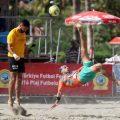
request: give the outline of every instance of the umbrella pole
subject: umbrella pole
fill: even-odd
[[[115,48],[113,44],[113,48],[112,46],[113,50],[112,56],[116,55],[115,54]]]

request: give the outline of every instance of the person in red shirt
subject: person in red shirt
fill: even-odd
[[[90,57],[88,56],[85,40],[83,40],[82,33],[82,29],[81,27],[77,27],[77,28],[79,31],[80,35],[81,55],[82,60],[83,64],[83,66],[78,69],[74,71],[70,72],[68,67],[65,65],[64,65],[60,67],[60,71],[62,75],[62,76],[59,81],[58,88],[58,90],[56,100],[54,104],[51,108],[53,108],[57,106],[61,98],[63,88],[66,87],[76,87],[81,86],[86,83],[93,80],[95,78],[96,74],[96,73],[101,71],[104,75],[109,77],[111,80],[111,77],[113,81],[114,80],[114,82],[118,85],[120,85],[120,81],[114,79],[112,77],[112,75],[108,75],[104,69],[103,71],[102,65],[101,63],[93,64],[93,62],[92,62]]]

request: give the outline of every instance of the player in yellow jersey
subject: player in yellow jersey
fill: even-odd
[[[16,96],[16,100],[15,100],[18,105],[20,105],[20,96],[21,86],[22,78],[22,74],[25,70],[24,62],[24,58],[26,53],[26,33],[29,29],[29,25],[30,25],[28,20],[24,19],[25,20],[22,20],[18,26],[10,31],[7,37],[8,53],[8,58],[10,73],[10,78],[8,92],[9,92],[8,105],[11,107],[13,107],[13,101],[14,103],[12,96],[13,98],[13,92],[15,91]]]

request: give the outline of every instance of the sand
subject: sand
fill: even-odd
[[[115,99],[111,100],[97,100],[97,102],[95,103],[87,103],[69,104],[61,104],[52,110],[50,110],[50,108],[52,104],[48,104],[30,103],[25,103],[21,105],[24,106],[27,110],[27,116],[21,116],[19,115],[15,116],[8,108],[7,104],[1,102],[0,105],[0,120],[120,120],[120,101],[118,100],[114,100]]]

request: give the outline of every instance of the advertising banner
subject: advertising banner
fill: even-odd
[[[27,63],[25,64],[26,70],[24,74],[23,72],[22,81],[22,87],[21,91],[23,95],[54,95],[58,92],[57,91],[58,82],[61,76],[59,72],[59,67],[63,64],[59,64],[37,63]],[[80,95],[96,95],[100,96],[111,95],[112,93],[112,80],[100,73],[98,73],[95,78],[92,82],[89,82],[81,86],[72,88],[70,87],[68,87],[64,88],[63,94],[66,95],[71,95],[75,96]],[[0,94],[3,94],[8,93],[8,83],[10,79],[10,73],[8,70],[8,63],[2,62],[0,62]],[[81,65],[77,64],[67,64],[71,71],[72,70],[78,69]],[[104,67],[109,75],[112,74],[112,66],[110,65],[104,65]]]

